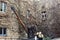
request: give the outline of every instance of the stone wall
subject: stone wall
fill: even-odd
[[[11,9],[11,2],[10,4],[8,0],[0,0],[1,1],[6,2],[7,3],[6,7],[6,11],[4,12],[0,11],[0,27],[2,27],[7,28],[6,32],[6,36],[4,36],[0,37],[1,38],[19,38],[19,33],[18,32],[19,30],[18,29],[19,27],[18,22],[14,13]],[[11,0],[12,2],[14,1],[12,0]]]
[[[35,24],[37,27],[39,31],[42,31],[45,36],[49,36],[49,37],[57,37],[56,32],[54,31],[55,29],[58,30],[59,27],[59,25],[57,24],[57,20],[55,19],[57,17],[58,20],[57,14],[59,14],[60,12],[58,11],[57,10],[59,10],[60,8],[58,8],[58,4],[60,4],[60,1],[59,0],[36,0],[34,1],[34,0],[30,0],[30,1],[29,0],[21,0],[21,3],[20,3],[21,5],[20,5],[20,8],[21,8],[21,13],[20,14],[26,17],[26,15],[28,15],[28,14],[32,14],[33,17],[37,19],[35,20],[37,22],[38,25]],[[48,16],[46,17],[47,19],[45,21],[42,21],[42,18],[41,17],[43,16],[41,15],[43,11],[46,11],[46,15]],[[27,13],[28,12],[27,10],[29,10],[30,11],[30,13]],[[57,12],[55,12],[56,10]],[[54,15],[56,15],[55,17]],[[39,22],[41,22],[39,23]],[[57,29],[56,28],[57,27]],[[49,33],[51,33],[49,34]],[[59,19],[60,20],[60,19]],[[58,27],[57,27],[58,26]],[[60,31],[59,31],[60,32]],[[58,33],[58,32],[57,32]],[[46,33],[46,34],[45,34]],[[60,33],[59,33],[60,34]]]
[[[8,0],[2,0],[3,1],[7,2],[7,9],[6,12],[0,12],[0,16],[2,16],[2,18],[0,19],[1,22],[0,22],[0,26],[4,27],[5,26],[7,28],[7,37],[11,37],[14,38],[17,37],[18,38],[19,37],[19,33],[18,33],[19,30],[18,29],[19,28],[19,25],[15,15],[14,12],[11,10],[11,8],[9,7],[14,6],[17,11],[19,13],[19,15],[25,24],[26,24],[26,26],[29,26],[30,25],[31,26],[32,24],[35,25],[37,27],[38,31],[42,31],[45,36],[49,36],[50,38],[51,36],[53,37],[53,36],[55,36],[55,29],[57,26],[59,27],[58,25],[56,25],[57,24],[57,20],[55,19],[55,15],[57,13],[59,14],[60,12],[58,13],[58,11],[55,13],[55,11],[59,9],[60,10],[59,8],[58,9],[56,9],[58,4],[60,4],[60,1],[59,0],[10,0],[8,1]],[[46,20],[45,20],[44,21],[42,20],[42,12],[44,12],[45,11],[46,14]],[[31,20],[29,19],[31,17],[33,18]],[[29,10],[30,12],[27,11]],[[51,33],[50,35],[49,33]],[[4,13],[2,14],[2,13]],[[58,16],[56,15],[56,16]],[[47,31],[47,30],[49,30]],[[52,35],[54,35],[52,36]],[[1,1],[1,0],[0,0]],[[57,18],[58,18],[58,17]],[[59,19],[60,20],[60,19]],[[58,29],[58,28],[57,28]],[[14,31],[14,32],[13,32]],[[46,33],[46,34],[45,34]]]

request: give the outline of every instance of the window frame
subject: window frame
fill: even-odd
[[[42,20],[46,20],[47,15],[46,12],[47,11],[40,12],[43,14],[41,14]]]
[[[26,17],[29,18],[30,14],[30,10],[27,10],[27,12]]]
[[[0,35],[1,36],[6,36],[7,34],[3,32],[7,32],[5,31],[8,29],[0,27],[2,32]],[[4,31],[4,29],[5,29],[5,30]]]
[[[7,3],[2,1],[0,3],[1,8],[0,11],[5,12],[7,7]]]

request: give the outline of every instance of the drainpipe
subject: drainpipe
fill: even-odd
[[[20,23],[26,32],[27,34],[28,31],[26,26],[18,15],[17,10],[13,7],[15,6],[11,6],[12,11],[14,12],[16,16],[19,23],[19,25]]]

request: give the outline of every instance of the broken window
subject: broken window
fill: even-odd
[[[41,12],[42,14],[42,20],[46,20],[47,14],[46,16],[46,11]]]
[[[6,36],[6,28],[4,28],[0,27],[0,36]]]
[[[4,2],[0,2],[0,11],[1,11],[5,12],[6,8],[6,3]]]

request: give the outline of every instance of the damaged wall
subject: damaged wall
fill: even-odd
[[[1,3],[1,1],[6,3],[6,8],[5,12],[1,11],[0,12],[0,27],[5,28],[6,28],[6,36],[0,36],[0,38],[7,38],[7,39],[8,40],[8,38],[20,38],[18,37],[20,36],[18,32],[19,32],[18,27],[19,27],[18,22],[14,13],[11,9],[11,4],[7,1],[9,0],[0,0]]]
[[[55,29],[58,30],[59,27],[59,20],[60,20],[59,17],[60,15],[59,14],[60,12],[56,10],[60,10],[60,8],[58,6],[60,4],[60,1],[59,0],[12,0],[12,1],[10,0],[10,2],[8,0],[6,0],[7,3],[7,11],[6,11],[6,14],[4,13],[4,15],[7,15],[7,17],[2,17],[2,19],[1,19],[2,21],[1,20],[2,24],[1,25],[3,25],[4,23],[2,22],[3,20],[7,20],[5,22],[7,21],[7,23],[5,25],[7,25],[7,28],[9,27],[10,28],[12,29],[13,28],[14,31],[15,31],[15,33],[12,31],[8,29],[6,29],[9,30],[7,33],[8,33],[8,36],[10,36],[10,37],[16,37],[17,36],[18,37],[19,34],[18,34],[18,27],[20,27],[17,21],[16,17],[14,13],[10,8],[11,5],[14,5],[15,8],[16,8],[17,12],[19,13],[19,15],[23,21],[26,24],[26,26],[31,26],[32,25],[36,26],[37,29],[37,31],[42,31],[42,32],[45,36],[49,36],[49,37],[57,37],[58,35],[56,35],[56,33],[55,33]],[[3,15],[3,14],[2,14],[3,12],[0,12],[1,13],[0,15]],[[14,36],[11,35],[15,34]],[[5,0],[2,0],[2,1],[5,1]],[[12,34],[10,35],[10,33]],[[56,29],[57,26],[57,29]],[[17,33],[16,30],[17,30]],[[10,2],[12,2],[10,3]],[[45,16],[43,17],[43,16]],[[44,19],[42,20],[42,19]],[[60,35],[60,33],[59,34]],[[44,14],[44,15],[43,14]],[[43,16],[42,15],[43,15]],[[8,25],[7,24],[8,24]],[[21,28],[20,28],[21,29]],[[11,32],[10,31],[11,31]],[[22,32],[23,33],[23,32]],[[58,32],[57,32],[58,33]],[[16,34],[15,33],[16,33]],[[60,36],[59,37],[60,37]]]
[[[21,15],[26,16],[26,15],[31,14],[31,15],[33,19],[30,20],[34,21],[36,24],[33,24],[33,25],[36,25],[36,27],[37,27],[38,31],[42,31],[43,34],[46,36],[49,36],[50,37],[53,38],[53,37],[60,37],[60,36],[58,36],[58,34],[60,35],[60,32],[58,32],[57,31],[55,32],[55,30],[58,30],[59,26],[58,23],[56,22],[57,20],[55,19],[57,17],[58,20],[60,20],[59,17],[56,16],[60,13],[59,11],[57,11],[57,10],[60,10],[60,8],[58,7],[58,4],[60,4],[60,1],[59,0],[38,0],[38,1],[37,0],[32,0],[32,1],[25,0],[25,1],[22,0],[21,3],[20,7],[21,7],[21,11],[22,13],[20,13]],[[45,20],[42,20],[42,15],[43,13],[42,12],[44,12],[46,14],[46,17],[45,18],[46,18]],[[27,10],[29,10],[30,12],[27,14],[28,11]],[[55,13],[56,10],[57,12]],[[55,17],[54,15],[56,15]],[[58,9],[55,9],[58,8]],[[26,18],[28,18],[26,17]],[[34,18],[36,18],[34,19]],[[52,25],[54,25],[52,26]],[[57,34],[56,33],[57,32]],[[44,12],[45,11],[45,12]],[[29,16],[28,16],[29,17]],[[27,22],[26,22],[27,23]],[[31,22],[32,23],[32,22]],[[28,24],[27,24],[28,25]],[[57,27],[57,28],[56,27]]]

